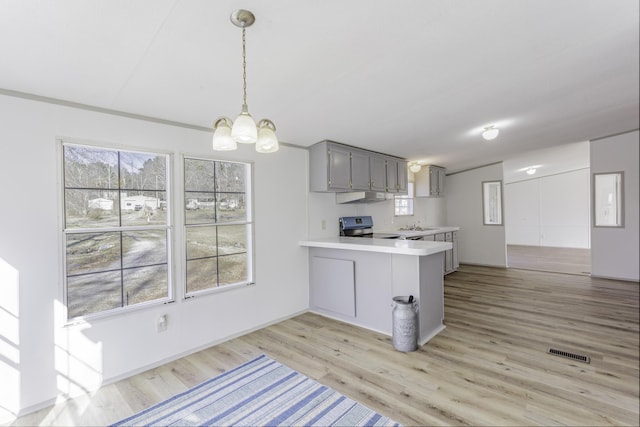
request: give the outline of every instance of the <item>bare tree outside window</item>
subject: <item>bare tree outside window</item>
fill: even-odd
[[[161,154],[127,151],[63,143],[64,203],[65,291],[68,319],[83,317],[140,304],[170,299],[170,291],[168,271],[169,229],[167,198],[168,155]]]
[[[187,295],[231,285],[252,283],[251,251],[252,219],[249,200],[251,179],[250,164],[190,158],[184,158],[185,206],[186,290]]]

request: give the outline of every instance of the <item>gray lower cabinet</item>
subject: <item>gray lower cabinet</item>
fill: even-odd
[[[392,273],[390,254],[354,251],[334,249],[310,248],[309,254],[310,270],[310,308],[322,314],[385,333],[390,333],[391,329]]]
[[[317,308],[324,309],[336,314],[352,317],[356,317],[355,292],[355,262],[351,260],[338,259],[315,256],[312,256],[310,260],[310,277],[314,279],[310,291],[310,298],[313,306]]]
[[[454,232],[438,233],[424,236],[421,240],[430,241],[442,241],[451,242],[453,247],[449,250],[445,251],[443,270],[445,275],[455,271],[459,268],[458,253],[458,231],[452,231]]]
[[[310,309],[314,312],[388,335],[392,335],[392,297],[397,296],[413,295],[419,303],[419,345],[423,344],[444,329],[443,256],[442,252],[424,256],[314,247],[309,247],[310,276]]]
[[[452,253],[452,270],[455,271],[459,268],[458,249],[458,232],[453,230],[452,235],[452,246],[453,244]]]

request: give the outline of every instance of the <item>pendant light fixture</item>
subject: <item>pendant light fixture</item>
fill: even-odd
[[[213,149],[219,151],[236,150],[237,143],[256,144],[256,151],[263,153],[271,153],[279,150],[279,143],[275,133],[276,128],[272,121],[267,119],[260,120],[257,127],[248,110],[247,99],[246,66],[246,28],[252,25],[255,21],[255,17],[251,11],[241,9],[232,13],[231,22],[242,30],[243,85],[243,102],[240,114],[233,123],[228,117],[218,118],[214,123]]]

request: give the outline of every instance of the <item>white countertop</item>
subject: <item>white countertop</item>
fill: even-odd
[[[425,227],[421,230],[400,230],[396,229],[394,230],[390,229],[386,230],[375,230],[375,232],[397,234],[406,237],[426,236],[435,234],[455,231],[459,231],[460,227],[454,226],[435,226],[431,227]]]
[[[381,239],[350,237],[339,237],[333,237],[303,240],[299,242],[300,246],[323,248],[362,251],[384,253],[407,255],[422,256],[430,255],[452,249],[452,242],[446,242],[419,241],[396,239]],[[394,231],[398,235],[399,233]]]

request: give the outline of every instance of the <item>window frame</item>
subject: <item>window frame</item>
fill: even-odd
[[[64,319],[64,324],[69,325],[81,323],[91,320],[114,316],[143,309],[149,307],[167,304],[175,301],[174,266],[173,223],[174,219],[173,210],[173,155],[170,151],[118,145],[112,143],[98,142],[88,140],[64,137],[56,138],[58,166],[58,191],[60,243],[60,263],[61,285],[60,298]],[[91,149],[120,152],[147,154],[164,157],[165,169],[165,202],[166,220],[165,224],[141,225],[127,225],[96,227],[67,227],[66,178],[65,146],[85,147]],[[118,233],[156,231],[163,230],[165,237],[167,291],[163,297],[151,300],[70,317],[69,312],[69,297],[67,253],[67,240],[69,235],[88,233]],[[121,252],[120,256],[121,264],[119,269],[113,270],[121,273],[136,267],[126,268],[122,264],[125,254]],[[113,191],[121,192],[121,188],[119,183]],[[138,190],[142,191],[155,191],[153,190]],[[143,268],[148,266],[139,266]]]
[[[492,180],[490,181],[482,181],[482,199],[483,221],[483,225],[488,226],[504,226],[504,206],[503,195],[502,180]],[[491,204],[487,200],[490,196],[491,188],[497,189],[496,195],[497,197],[497,205],[496,209],[491,209]],[[494,220],[491,217],[493,213],[497,214],[498,218]]]
[[[407,194],[398,195],[394,195],[394,216],[399,217],[414,216],[414,211],[415,199],[413,196],[414,192],[413,188],[414,184],[413,182],[407,182]],[[411,213],[403,214],[399,214],[398,211],[399,208],[397,204],[397,200],[407,200],[407,209]]]
[[[255,227],[254,204],[254,163],[250,161],[236,160],[206,157],[199,155],[182,154],[180,157],[181,177],[182,186],[181,191],[181,203],[180,207],[182,214],[182,237],[181,245],[183,253],[182,260],[182,277],[183,283],[182,287],[183,298],[186,300],[201,296],[223,292],[255,285]],[[244,195],[246,207],[245,221],[239,221],[187,224],[186,209],[188,201],[186,186],[186,160],[195,160],[199,161],[240,164],[245,166],[245,188]],[[244,225],[247,229],[246,253],[247,267],[247,280],[235,283],[220,285],[192,291],[188,291],[188,267],[187,240],[189,228],[206,227],[212,226],[217,227],[231,226]]]
[[[591,190],[591,204],[592,208],[591,212],[593,228],[608,228],[612,229],[625,227],[625,213],[624,175],[624,171],[616,171],[612,172],[596,172],[592,173]],[[598,215],[598,208],[604,204],[601,199],[604,195],[599,191],[602,186],[598,184],[598,177],[615,177],[615,191],[616,195],[615,206],[615,223],[611,224],[603,223],[598,222],[600,215]]]

